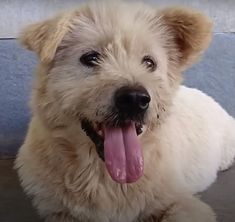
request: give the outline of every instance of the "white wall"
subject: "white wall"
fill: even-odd
[[[52,15],[57,11],[64,10],[68,8],[72,8],[78,5],[82,2],[86,2],[83,0],[0,0],[0,38],[14,38],[22,27],[29,23],[31,23]],[[191,6],[199,9],[203,11],[210,16],[213,20],[215,25],[214,30],[216,32],[235,32],[235,0],[164,0],[147,0],[143,2],[150,2],[162,6],[162,5],[177,4],[177,5],[182,4],[187,6]]]

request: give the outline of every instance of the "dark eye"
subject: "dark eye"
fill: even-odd
[[[157,66],[157,65],[154,59],[150,56],[144,56],[142,60],[142,64],[146,66],[147,69],[152,72],[156,70]]]
[[[80,57],[80,62],[84,65],[88,67],[93,67],[98,65],[100,58],[100,54],[98,52],[94,51],[89,51],[91,52],[88,52],[84,54]]]

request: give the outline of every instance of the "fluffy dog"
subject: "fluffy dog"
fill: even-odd
[[[36,53],[40,59],[31,100],[32,117],[25,141],[20,150],[16,161],[16,165],[23,188],[31,197],[41,216],[49,222],[137,222],[214,222],[216,218],[211,208],[192,195],[207,188],[216,178],[217,171],[226,169],[232,164],[235,153],[235,121],[214,100],[198,90],[180,86],[182,72],[197,59],[210,42],[212,25],[208,18],[197,11],[176,7],[159,9],[136,3],[114,3],[96,3],[85,5],[76,10],[62,14],[56,17],[30,26],[23,31],[20,39],[24,46]]]

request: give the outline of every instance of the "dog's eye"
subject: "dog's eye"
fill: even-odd
[[[84,54],[80,57],[80,62],[84,65],[88,67],[93,67],[98,65],[100,58],[100,53],[99,53],[95,51],[91,51],[89,52],[88,52]]]
[[[146,66],[147,69],[152,72],[156,70],[157,66],[157,65],[154,59],[150,56],[144,56],[142,60],[142,64]]]

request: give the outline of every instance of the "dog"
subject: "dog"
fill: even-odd
[[[28,49],[33,51],[38,55],[39,63],[32,93],[31,104],[32,116],[24,143],[20,149],[15,163],[21,183],[25,191],[31,198],[40,215],[48,222],[209,222],[216,222],[216,216],[211,208],[193,195],[202,191],[215,181],[218,171],[227,169],[232,165],[235,154],[235,120],[211,98],[197,89],[191,89],[181,85],[183,71],[197,60],[210,43],[212,30],[212,24],[209,18],[195,10],[181,7],[170,7],[159,9],[141,3],[121,2],[99,2],[86,4],[75,10],[65,12],[47,20],[30,25],[23,30],[19,38],[21,43]]]

